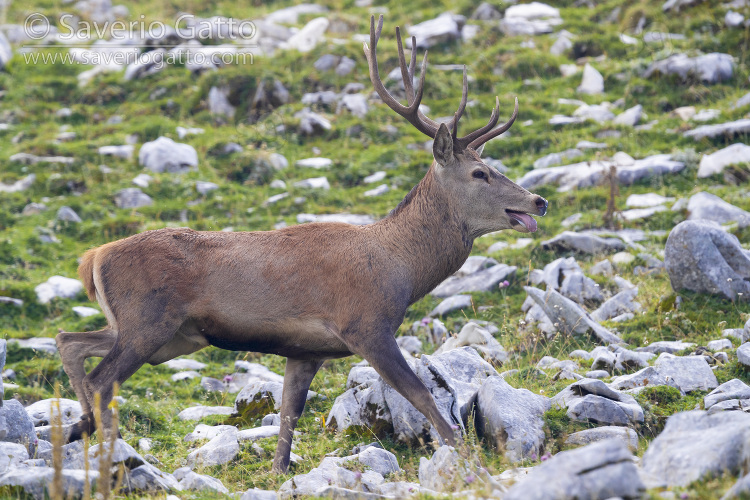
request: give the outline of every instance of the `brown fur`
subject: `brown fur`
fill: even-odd
[[[404,359],[394,337],[408,307],[460,268],[469,255],[475,238],[489,232],[512,228],[527,233],[531,218],[517,213],[545,215],[548,202],[522,188],[482,162],[477,152],[463,143],[480,144],[509,127],[517,115],[517,107],[510,121],[496,130],[497,106],[487,127],[458,140],[445,125],[429,121],[418,112],[418,100],[407,92],[411,111],[399,112],[432,137],[434,162],[425,177],[387,217],[377,223],[361,227],[338,223],[306,224],[269,232],[197,232],[183,227],[149,231],[87,251],[82,258],[79,273],[90,299],[99,301],[109,326],[97,332],[61,332],[56,339],[64,367],[86,416],[72,428],[71,441],[93,431],[92,409],[96,393],[101,395],[102,424],[106,433],[111,430],[111,413],[106,411],[116,385],[121,385],[145,363],[158,364],[212,345],[222,348],[277,354],[287,358],[281,409],[281,426],[273,469],[281,473],[288,469],[293,431],[304,407],[308,386],[324,360],[356,354],[366,359],[379,375],[430,421],[444,441],[455,445],[456,437],[449,422],[440,414],[432,396]],[[372,54],[368,52],[373,82],[392,107],[398,107],[378,80]],[[88,375],[83,364],[88,357],[104,357]],[[456,125],[466,100],[466,76],[462,104],[451,125]],[[380,31],[370,37],[373,48]]]
[[[145,362],[156,364],[213,345],[223,348],[277,354],[288,358],[285,389],[282,406],[283,423],[274,468],[283,472],[288,465],[290,439],[312,377],[325,359],[357,354],[367,359],[383,378],[425,414],[447,442],[455,442],[451,428],[439,413],[427,389],[411,371],[399,351],[393,335],[403,320],[407,307],[425,295],[462,265],[470,253],[474,237],[490,230],[514,227],[504,208],[535,213],[541,200],[482,163],[474,152],[456,152],[448,166],[434,163],[424,178],[389,216],[377,223],[362,227],[338,223],[313,223],[267,232],[198,232],[185,228],[169,228],[145,232],[85,252],[78,271],[90,297],[98,299],[110,326],[94,333],[62,333],[56,337],[66,371],[86,413],[90,415],[95,393],[101,392],[103,408],[110,399],[112,385],[121,384]],[[101,363],[87,376],[82,363],[90,356],[105,356]],[[73,432],[72,440],[91,430],[91,419],[88,415]],[[456,190],[467,190],[463,183],[474,189],[467,200],[456,199]],[[489,174],[487,181],[472,177],[478,167]],[[476,211],[495,221],[492,227],[481,217],[471,215]]]
[[[82,257],[78,270],[79,277],[83,283],[89,300],[94,301],[96,300],[93,276],[94,258],[99,249],[97,248],[88,250]]]

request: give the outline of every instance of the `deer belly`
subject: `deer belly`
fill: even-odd
[[[232,328],[215,325],[200,332],[210,344],[223,349],[275,354],[296,359],[334,358],[346,356],[351,354],[348,348],[340,338],[322,320],[310,318],[302,319],[301,318],[269,321],[261,321],[238,328],[238,325],[233,325]]]

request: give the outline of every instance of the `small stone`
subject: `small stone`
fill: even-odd
[[[638,435],[634,430],[625,427],[609,426],[603,426],[595,428],[588,429],[570,434],[565,441],[566,444],[580,445],[584,445],[609,439],[618,439],[628,446],[629,450],[636,451],[638,447]]]
[[[117,192],[114,198],[115,204],[118,208],[133,209],[152,205],[153,201],[151,197],[144,193],[138,188],[126,188]]]
[[[604,80],[602,75],[594,67],[587,63],[584,67],[582,81],[577,90],[580,93],[592,95],[596,94],[600,94],[604,92]]]
[[[139,152],[139,164],[152,171],[158,173],[166,172],[169,173],[181,173],[186,172],[197,167],[198,163],[197,153],[193,147],[187,144],[178,143],[166,137],[160,137],[154,141],[143,144]]]
[[[235,458],[239,452],[238,431],[235,429],[221,433],[206,444],[188,455],[187,460],[188,465],[192,468],[198,466],[207,467],[224,464],[229,462]]]
[[[63,206],[58,210],[56,218],[61,221],[68,222],[79,223],[83,221],[78,214],[71,208],[67,206]]]
[[[729,350],[733,348],[732,342],[728,339],[721,339],[719,340],[709,341],[707,344],[708,349],[714,351]]]

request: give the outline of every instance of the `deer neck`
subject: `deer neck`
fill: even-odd
[[[462,221],[450,200],[449,193],[441,186],[433,165],[420,182],[389,215],[379,223],[381,243],[405,268],[412,290],[410,303],[416,302],[462,266],[471,252],[473,241],[466,223]]]

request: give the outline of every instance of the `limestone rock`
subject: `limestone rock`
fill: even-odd
[[[153,172],[160,173],[164,172],[171,173],[183,173],[198,167],[198,159],[196,150],[191,145],[178,143],[166,137],[160,137],[154,141],[148,142],[143,144],[139,152],[139,164]]]
[[[199,466],[208,467],[227,463],[234,459],[239,452],[238,431],[230,429],[219,434],[206,444],[189,454],[187,458],[188,465],[192,468]]]
[[[665,263],[672,287],[676,291],[686,289],[702,293],[720,294],[732,300],[737,299],[740,292],[745,300],[750,299],[750,282],[746,281],[750,276],[750,252],[742,248],[736,236],[726,233],[715,222],[700,220],[692,220],[680,223],[670,232],[665,249]]]
[[[619,497],[626,499],[636,499],[641,497],[645,491],[645,486],[639,477],[638,470],[634,463],[632,454],[620,439],[609,439],[577,449],[562,452],[532,469],[530,473],[509,489],[503,500],[545,500],[553,498],[601,499]]]
[[[528,294],[533,298],[559,330],[569,334],[583,334],[591,332],[603,342],[608,343],[619,343],[621,339],[597,323],[578,305],[553,290],[543,291],[533,287],[524,287]]]
[[[541,456],[545,438],[543,414],[550,408],[550,402],[548,398],[533,393],[525,389],[514,389],[502,377],[489,377],[482,384],[477,397],[477,424],[483,434],[505,451],[505,455],[512,463]]]
[[[604,79],[600,72],[588,63],[584,66],[582,82],[577,89],[579,93],[592,95],[604,93]]]
[[[681,53],[670,56],[665,59],[652,63],[644,74],[644,78],[650,78],[653,74],[673,75],[677,75],[683,80],[687,80],[690,75],[694,76],[706,83],[718,83],[729,79],[733,76],[734,62],[733,58],[730,54],[714,53],[707,54],[691,58]]]
[[[669,417],[662,433],[653,440],[641,459],[645,480],[648,488],[686,486],[692,482],[707,477],[714,477],[721,474],[737,474],[750,451],[750,414],[742,412],[722,412],[711,415],[699,410],[674,414]]]
[[[659,356],[654,365],[659,374],[674,381],[676,385],[682,392],[686,393],[698,390],[710,390],[715,389],[718,385],[716,377],[703,356],[676,356],[664,353]]]

